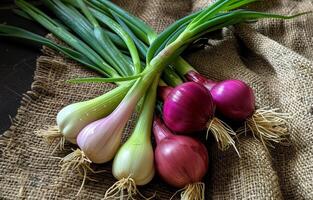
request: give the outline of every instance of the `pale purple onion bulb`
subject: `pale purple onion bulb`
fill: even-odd
[[[208,152],[205,146],[199,141],[193,138],[186,136],[176,135],[172,134],[168,128],[164,125],[160,119],[156,118],[154,121],[153,128],[154,135],[156,139],[157,145],[155,152],[155,162],[156,168],[160,176],[169,184],[173,186],[178,188],[182,188],[190,184],[200,182],[208,170],[209,160]]]

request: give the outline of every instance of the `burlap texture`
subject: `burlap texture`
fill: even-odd
[[[286,21],[278,20],[263,20],[250,26],[244,25],[231,29],[223,30],[223,39],[211,39],[206,49],[188,55],[187,59],[202,73],[212,79],[219,80],[230,78],[236,78],[246,81],[256,92],[257,106],[262,107],[280,108],[284,112],[291,113],[292,117],[289,121],[292,146],[286,147],[277,145],[269,154],[261,144],[251,136],[241,137],[238,146],[242,157],[240,160],[234,151],[220,152],[214,144],[210,148],[210,169],[205,179],[207,199],[313,199],[313,65],[313,15],[307,15],[295,19]],[[1,146],[0,169],[0,199],[101,199],[108,188],[115,180],[110,171],[111,163],[94,166],[95,170],[108,169],[107,173],[91,176],[99,182],[88,181],[79,197],[75,196],[81,182],[81,178],[73,173],[65,177],[60,176],[59,158],[70,152],[76,146],[66,145],[67,150],[51,156],[49,148],[42,140],[35,135],[33,131],[55,124],[55,116],[62,107],[71,103],[88,99],[99,95],[114,87],[109,84],[68,84],[64,81],[70,78],[95,74],[84,69],[54,53],[46,49],[43,56],[37,59],[37,67],[31,90],[24,95],[21,105],[10,129],[5,132],[0,142]],[[198,0],[181,0],[177,1],[155,0],[145,0],[141,1],[130,0],[116,2],[123,7],[150,23],[156,30],[160,31],[176,19],[207,5],[210,1]],[[254,9],[290,14],[313,9],[313,4],[311,0],[275,0],[256,4]],[[169,199],[176,189],[168,186],[157,177],[149,184],[139,189],[146,195],[151,195],[157,191],[157,199]],[[129,132],[131,124],[125,132]]]

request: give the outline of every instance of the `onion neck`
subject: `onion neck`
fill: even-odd
[[[165,101],[170,92],[174,89],[173,88],[169,86],[159,86],[158,89],[158,97],[163,101]]]
[[[192,81],[200,84],[207,88],[210,91],[217,83],[217,82],[207,79],[207,78],[196,71],[189,71],[185,76],[185,77],[188,81]]]
[[[159,117],[155,116],[153,123],[153,131],[156,142],[158,144],[164,139],[172,136],[173,134],[165,125]]]
[[[146,94],[144,98],[144,102],[135,128],[133,133],[130,137],[135,139],[133,140],[150,142],[151,134],[151,130],[153,118],[153,116],[156,100],[156,96],[158,83],[160,78],[160,74],[158,74],[153,83]]]
[[[183,81],[180,76],[176,73],[176,71],[169,66],[165,68],[162,74],[162,79],[169,85],[174,87],[179,85],[183,83]]]
[[[182,36],[178,38],[173,42],[170,44],[154,57],[147,65],[147,66],[143,72],[143,76],[136,82],[126,96],[126,102],[128,98],[129,99],[137,98],[137,102],[139,99],[139,97],[143,96],[143,95],[155,79],[156,76],[163,71],[166,66],[174,59],[178,56],[176,51],[184,45],[183,36],[182,34]]]
[[[185,44],[184,39],[185,41],[185,34],[182,33],[175,41],[171,43],[167,46],[154,57],[153,58],[152,60],[147,63],[147,67],[145,68],[144,72],[149,73],[152,71],[156,72],[155,71],[159,72],[163,71],[165,67],[178,57],[180,52],[179,51],[183,48]]]
[[[188,81],[192,81],[200,84],[204,86],[209,90],[210,90],[218,83],[216,82],[208,79],[204,76],[203,76],[198,72],[186,61],[183,58],[179,57],[173,62],[173,64],[176,70],[180,75],[188,80]]]
[[[185,77],[186,73],[187,75],[189,71],[196,71],[190,64],[181,57],[179,57],[172,63],[175,68],[175,69],[179,74],[180,76]]]

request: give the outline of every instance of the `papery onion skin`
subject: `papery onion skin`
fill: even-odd
[[[213,117],[214,111],[214,107],[213,100],[209,92],[208,93],[206,88],[199,84],[194,82],[188,82],[180,85],[174,88],[169,94],[164,102],[163,111],[163,118],[166,125],[173,131],[177,133],[184,134],[192,133],[204,130],[206,129],[208,121]]]
[[[200,84],[207,88],[208,92],[209,91],[217,84],[217,82],[210,80],[204,76],[199,73],[195,71],[192,70],[188,72],[185,76],[185,78],[189,81],[195,82]]]
[[[210,91],[216,106],[217,111],[225,117],[232,120],[237,121],[243,121],[250,117],[254,113],[255,109],[255,97],[252,88],[242,81],[234,79],[230,79],[232,80],[227,80],[220,82],[213,87]]]
[[[157,118],[154,122],[153,131],[157,142],[157,146],[155,152],[155,158],[156,168],[160,176],[170,185],[178,188],[182,188],[188,185],[193,183],[200,182],[205,175],[208,169],[209,161],[208,152],[205,146],[199,141],[193,138],[186,136],[177,135],[173,135],[167,127]]]

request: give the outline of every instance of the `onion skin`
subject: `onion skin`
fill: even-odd
[[[215,107],[210,93],[208,93],[206,88],[199,84],[194,82],[188,82],[180,85],[174,88],[168,95],[164,102],[163,111],[163,118],[166,125],[173,131],[180,134],[187,134],[201,131],[206,129],[208,121],[212,118],[214,113]]]
[[[250,117],[254,113],[255,109],[255,99],[254,94],[252,88],[247,85],[247,84],[240,80],[232,79],[219,82],[216,82],[208,79],[204,76],[195,71],[189,71],[185,76],[187,80],[195,82],[200,84],[207,88],[207,89],[211,94],[214,102],[216,106],[217,111],[225,117],[232,120],[237,121],[243,121]]]
[[[208,169],[208,162],[209,162],[207,149],[201,142],[197,140],[187,136],[173,135],[167,127],[162,123],[160,119],[155,119],[153,126],[154,135],[156,139],[157,145],[155,152],[155,158],[156,168],[158,172],[162,179],[172,186],[179,188],[182,188],[190,184],[200,182],[206,173]]]
[[[255,111],[255,97],[252,88],[242,81],[234,79],[230,80],[227,80],[220,82],[213,87],[210,92],[212,96],[218,112],[225,117],[232,120],[237,121],[243,121],[252,116]]]
[[[207,88],[208,92],[209,91],[217,84],[217,82],[207,79],[206,77],[195,71],[189,71],[185,76],[185,78],[189,81],[195,82],[200,84]]]
[[[129,190],[126,192],[131,192],[130,188],[127,189],[127,180],[125,183],[125,179],[132,179],[136,185],[144,185],[150,182],[154,176],[155,172],[154,161],[154,152],[151,141],[152,125],[157,93],[157,90],[159,82],[159,76],[158,74],[153,83],[144,98],[141,110],[135,127],[131,135],[124,144],[120,148],[115,156],[112,167],[112,175],[119,180],[121,184],[125,184],[125,189]],[[134,188],[133,192],[136,192],[136,188]]]
[[[61,109],[57,115],[56,119],[59,131],[63,134],[67,141],[69,141],[74,144],[76,144],[76,139],[78,135],[83,128],[89,124],[106,116],[110,114],[118,105],[122,100],[130,87],[129,83],[126,85],[120,86],[100,96],[90,100],[71,104]]]
[[[129,140],[123,145],[122,145],[114,159],[112,169],[112,173],[116,179],[120,180],[124,178],[131,177],[135,181],[136,185],[144,185],[150,182],[154,176],[155,172],[154,163],[154,154],[152,146],[150,140],[148,142],[142,143],[135,140]]]
[[[88,125],[80,132],[77,138],[77,143],[80,148],[85,154],[93,163],[97,163],[101,164],[109,161],[113,158],[118,149],[120,145],[120,141],[122,134],[123,126],[108,125],[114,123],[107,118],[103,118]]]
[[[104,163],[110,161],[115,155],[119,147],[120,147],[123,130],[131,115],[136,105],[137,101],[137,97],[134,95],[126,100],[121,102],[118,106],[111,114],[106,117],[91,123],[85,127],[80,132],[77,137],[77,144],[87,157],[89,159],[94,163]]]

